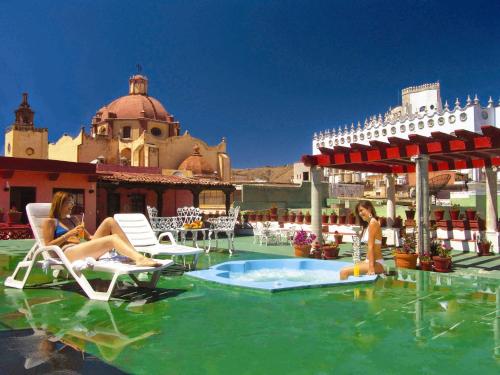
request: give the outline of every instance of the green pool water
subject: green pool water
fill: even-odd
[[[164,276],[155,292],[149,292],[128,288],[121,292],[122,299],[105,302],[89,301],[70,285],[18,290],[0,287],[0,326],[2,330],[33,330],[39,336],[48,335],[87,353],[126,373],[141,374],[371,374],[427,373],[432,374],[500,373],[500,282],[495,279],[449,275],[415,271],[404,271],[366,285],[297,290],[273,294],[218,285],[181,276]],[[19,257],[2,254],[0,258],[0,280],[4,279]],[[202,260],[203,265],[228,260],[227,256],[218,254]],[[271,255],[240,252],[236,259],[246,259]],[[25,358],[33,355],[37,348],[20,348],[13,345],[14,350],[22,351]],[[46,276],[37,273],[35,280],[42,283]],[[0,370],[2,357],[10,354],[4,350],[0,355]]]

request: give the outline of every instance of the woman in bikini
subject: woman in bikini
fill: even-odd
[[[124,233],[113,218],[108,217],[99,226],[93,236],[85,229],[83,223],[76,224],[74,220],[70,215],[74,205],[74,199],[72,195],[68,193],[59,191],[54,194],[49,216],[42,224],[42,234],[45,245],[56,245],[61,247],[70,262],[89,257],[97,259],[110,250],[114,249],[120,254],[129,258],[138,266],[157,266],[158,263],[136,251],[126,237]],[[83,238],[88,241],[80,242],[80,238],[83,231]]]
[[[355,212],[363,226],[362,237],[362,242],[367,242],[367,255],[365,263],[359,263],[360,274],[366,274],[371,275],[384,273],[384,263],[381,250],[382,238],[382,231],[379,223],[376,217],[375,209],[370,201],[361,201],[356,205]],[[340,276],[341,280],[346,279],[353,274],[354,267],[344,267],[340,272]]]

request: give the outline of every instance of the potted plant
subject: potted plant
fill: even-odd
[[[379,223],[382,228],[387,226],[387,221],[386,217],[379,217],[378,220]]]
[[[323,258],[328,260],[329,259],[334,259],[338,258],[339,250],[339,245],[335,242],[329,241],[325,241],[321,249],[322,249]]]
[[[449,272],[451,269],[451,247],[448,246],[440,242],[437,248],[438,255],[433,257],[435,271],[440,272]]]
[[[350,213],[347,218],[348,224],[353,225],[356,223],[356,216],[352,213]]]
[[[326,213],[326,211],[323,211],[322,213],[321,220],[323,225],[327,225],[328,223],[329,217]]]
[[[288,222],[289,220],[289,214],[287,209],[284,209],[283,212],[282,217],[282,221],[284,222]]]
[[[439,221],[444,219],[444,210],[442,209],[438,209],[434,211],[434,216],[436,221]]]
[[[338,223],[342,225],[346,224],[346,215],[344,214],[339,214],[338,219]]]
[[[277,215],[278,213],[278,209],[276,203],[273,203],[271,208],[270,209],[270,214],[273,215]]]
[[[256,216],[256,221],[260,222],[263,221],[263,211],[257,211]]]
[[[329,216],[329,220],[330,224],[336,224],[337,222],[337,215],[333,209]]]
[[[316,238],[315,234],[310,234],[304,230],[300,230],[296,232],[293,240],[294,254],[298,257],[308,257],[310,253],[311,249],[311,244]]]
[[[342,233],[341,235],[338,231],[335,231],[334,234],[335,243],[338,245],[342,244],[343,237]]]
[[[304,217],[302,211],[300,211],[302,210],[298,211],[296,218],[296,223],[302,224],[304,219]]]
[[[490,250],[492,243],[492,242],[487,240],[482,236],[480,236],[477,242],[478,255],[481,256],[486,256],[490,255]]]
[[[250,211],[248,212],[249,220],[250,221],[256,221],[256,212],[254,211]]]
[[[394,253],[395,265],[399,268],[416,269],[417,258],[418,256],[416,253],[416,244],[415,233],[410,234],[406,234],[403,238],[403,243],[402,247],[395,249]]]
[[[433,261],[429,253],[425,253],[424,255],[420,257],[420,269],[423,271],[432,271],[433,269]]]
[[[413,220],[415,216],[415,208],[412,206],[410,206],[408,210],[405,210],[406,218],[410,220]]]
[[[471,208],[467,208],[465,211],[466,216],[467,220],[472,221],[472,220],[476,220],[476,210],[475,210]]]
[[[289,214],[289,222],[294,223],[296,220],[296,213],[293,211],[292,210]]]
[[[8,215],[8,223],[11,224],[19,224],[21,220],[22,213],[18,211],[15,207],[13,207],[9,210]]]
[[[321,245],[318,240],[319,239],[316,239],[312,242],[311,249],[309,256],[310,258],[321,259],[322,259],[322,252]]]
[[[394,222],[393,227],[396,228],[401,228],[403,223],[401,216],[397,216],[394,220]]]
[[[453,204],[449,212],[451,220],[457,220],[459,219],[460,209],[460,205],[456,204]]]
[[[306,211],[306,213],[304,217],[305,221],[305,224],[311,224],[311,215],[309,211]]]

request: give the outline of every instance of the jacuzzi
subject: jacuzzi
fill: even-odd
[[[184,273],[188,276],[228,285],[264,290],[272,292],[294,289],[371,282],[376,281],[377,275],[365,275],[357,277],[352,276],[345,280],[340,280],[339,273],[344,266],[352,266],[352,263],[337,261],[292,258],[292,259],[251,260],[239,261],[232,261],[219,264],[208,269]]]

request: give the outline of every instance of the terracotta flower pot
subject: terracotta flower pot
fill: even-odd
[[[449,212],[451,220],[458,220],[459,218],[460,210],[450,210]]]
[[[295,218],[298,216],[294,214],[296,213],[294,212],[292,212],[292,213],[288,215],[288,219],[290,220],[290,223],[295,223]]]
[[[420,261],[420,269],[423,271],[432,271],[433,269],[433,261],[431,260],[427,261]]]
[[[354,215],[349,215],[347,218],[348,224],[353,225],[356,223],[356,216]]]
[[[444,210],[435,210],[434,212],[434,216],[436,221],[439,221],[444,219]]]
[[[249,221],[256,221],[256,214],[254,213],[250,214],[249,215]]]
[[[306,214],[304,217],[305,224],[311,224],[311,216],[310,214]]]
[[[337,222],[337,215],[335,214],[330,214],[329,219],[330,224],[336,224]]]
[[[322,259],[322,252],[320,248],[316,248],[316,249],[311,250],[309,257],[312,258],[318,259]]]
[[[276,214],[272,214],[271,212],[270,219],[272,221],[277,221],[278,219],[278,215]]]
[[[322,224],[326,224],[324,225],[328,224],[328,222],[329,216],[325,214],[323,216],[322,214],[321,221],[322,219]]]
[[[416,265],[418,256],[416,253],[412,253],[408,254],[404,253],[397,253],[394,255],[395,263],[396,267],[401,268],[412,269],[416,269]]]
[[[479,252],[478,255],[481,256],[486,256],[490,255],[490,243],[478,243],[478,248]]]
[[[405,212],[407,220],[408,219],[409,219],[413,220],[415,216],[415,210],[406,210]]]
[[[288,214],[284,214],[282,217],[282,221],[284,222],[288,222],[289,220],[289,216]]]
[[[8,215],[8,223],[11,224],[19,224],[21,220],[22,213],[20,212],[9,212]]]
[[[338,245],[342,244],[343,236],[342,234],[336,234],[334,235],[335,243]]]
[[[337,246],[326,246],[326,245],[322,247],[323,255],[325,259],[334,259],[338,258],[339,251],[339,247]]]
[[[277,207],[274,207],[270,208],[270,214],[273,215],[277,215],[278,211],[278,208]]]
[[[339,215],[338,219],[338,223],[341,224],[346,224],[346,215]]]
[[[465,212],[467,220],[475,220],[476,218],[476,211],[471,209],[467,209]]]
[[[297,214],[295,222],[301,224],[302,224],[304,219],[304,215],[302,213],[298,213],[300,214]]]
[[[311,245],[294,245],[294,253],[296,257],[309,257],[310,252],[311,248]]]
[[[396,217],[394,220],[394,222],[393,227],[396,228],[401,228],[402,224],[403,224],[402,219],[401,217]]]
[[[260,221],[259,222],[263,220],[263,215],[261,214],[257,214],[256,217],[256,221]]]
[[[434,256],[433,258],[434,264],[434,268],[436,272],[450,272],[451,268],[451,257],[446,257]]]

